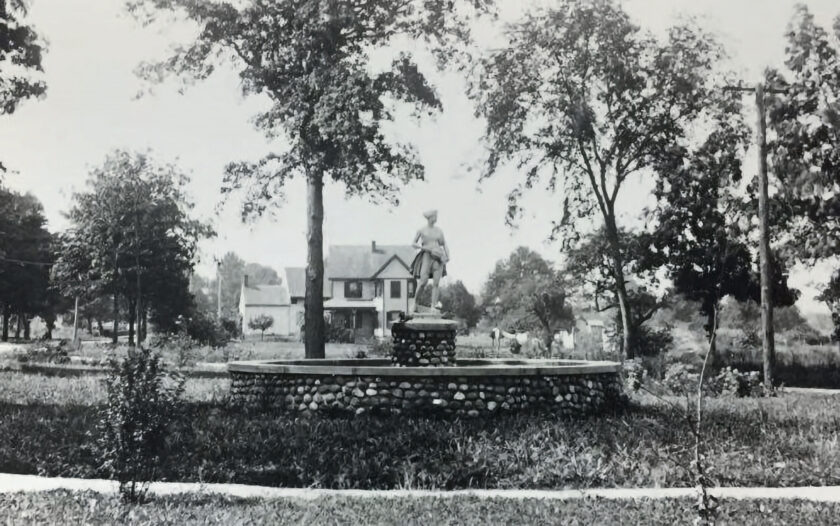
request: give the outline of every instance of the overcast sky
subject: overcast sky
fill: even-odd
[[[141,61],[164,58],[170,46],[189,35],[188,27],[142,27],[123,11],[119,0],[31,0],[30,21],[49,43],[44,64],[48,92],[45,99],[25,102],[14,115],[0,119],[0,156],[12,173],[5,175],[8,187],[33,193],[43,202],[52,231],[66,226],[64,217],[73,191],[82,189],[90,168],[100,164],[110,149],[151,150],[162,161],[175,161],[192,179],[190,190],[199,215],[213,221],[220,236],[202,244],[199,272],[212,273],[212,258],[232,249],[246,260],[278,267],[305,265],[305,188],[300,180],[289,185],[288,201],[274,217],[242,225],[235,201],[216,214],[223,168],[230,161],[260,158],[273,147],[250,123],[265,101],[242,98],[236,74],[222,68],[212,78],[179,94],[175,83],[157,86],[152,94],[135,97],[145,87],[132,71]],[[545,242],[560,197],[539,193],[528,199],[529,209],[516,230],[504,226],[507,193],[515,183],[515,174],[510,169],[478,188],[476,173],[468,171],[484,154],[479,142],[483,126],[475,117],[462,80],[455,75],[431,74],[444,104],[444,112],[435,118],[398,123],[400,136],[415,145],[427,170],[426,181],[405,187],[399,208],[376,205],[361,199],[345,200],[342,188],[329,185],[325,192],[325,244],[407,244],[423,221],[421,211],[436,207],[452,253],[448,279],[461,279],[476,293],[495,263],[519,245],[527,245],[556,260],[559,249]],[[684,15],[698,15],[704,25],[718,34],[732,57],[733,67],[747,79],[756,79],[765,67],[782,64],[785,28],[793,12],[794,0],[623,0],[623,5],[640,25],[659,33]],[[805,1],[822,25],[829,26],[840,10],[837,0]],[[796,274],[796,286],[820,285],[830,277],[824,268],[817,272]],[[645,184],[629,189],[626,201],[640,207],[649,201]],[[505,18],[515,17],[525,2],[501,0]],[[754,172],[754,163],[748,160],[747,169]]]

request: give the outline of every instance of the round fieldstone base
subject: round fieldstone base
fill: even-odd
[[[559,415],[597,414],[621,402],[623,393],[617,364],[606,362],[578,362],[574,364],[543,360],[503,361],[483,361],[464,359],[459,367],[436,368],[421,367],[407,368],[388,366],[385,360],[309,361],[318,365],[300,365],[305,362],[235,362],[230,364],[232,404],[252,410],[287,412],[304,415],[339,413],[409,414],[426,415],[434,414],[477,417],[517,411],[544,411]]]
[[[438,318],[429,319],[413,319],[406,322],[394,323],[392,327],[393,349],[391,358],[393,363],[398,366],[409,367],[423,366],[428,367],[456,366],[455,350],[456,346],[456,323],[452,321]]]

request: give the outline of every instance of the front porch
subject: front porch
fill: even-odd
[[[380,328],[379,316],[379,310],[374,300],[333,300],[326,301],[324,307],[329,318],[331,327],[335,329],[342,329],[352,331],[353,343],[363,343],[373,340],[376,329]]]

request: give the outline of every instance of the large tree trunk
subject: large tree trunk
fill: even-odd
[[[148,309],[148,308],[144,307],[143,311],[142,322],[142,326],[140,336],[140,341],[145,341],[147,336]]]
[[[27,315],[23,315],[23,326],[24,340],[29,342],[31,334],[31,318]]]
[[[119,309],[118,311],[119,304],[118,299],[118,295],[115,291],[113,298],[113,322],[112,341],[113,345],[118,343],[118,336],[119,314]]]
[[[19,313],[15,315],[15,320],[16,324],[15,329],[15,340],[20,340],[20,337],[22,325],[22,317]]]
[[[2,315],[2,341],[6,342],[8,341],[9,331],[10,307],[8,305],[4,305]]]
[[[323,309],[323,288],[324,270],[323,247],[323,175],[319,174],[309,174],[307,181],[307,205],[308,221],[307,242],[308,246],[307,269],[307,277],[305,297],[305,358],[310,359],[325,358],[325,343]]]
[[[635,350],[633,347],[633,333],[635,327],[626,286],[626,281],[623,266],[623,262],[617,228],[615,224],[614,218],[607,218],[606,223],[606,232],[612,253],[613,270],[615,279],[616,294],[622,323],[622,351],[628,360],[635,358]]]

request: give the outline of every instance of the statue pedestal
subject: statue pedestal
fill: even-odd
[[[430,313],[416,313],[415,317],[405,322],[400,322],[392,324],[393,348],[391,359],[396,365],[410,367],[442,367],[455,365],[455,344],[457,323],[451,320],[442,319],[439,315]]]

